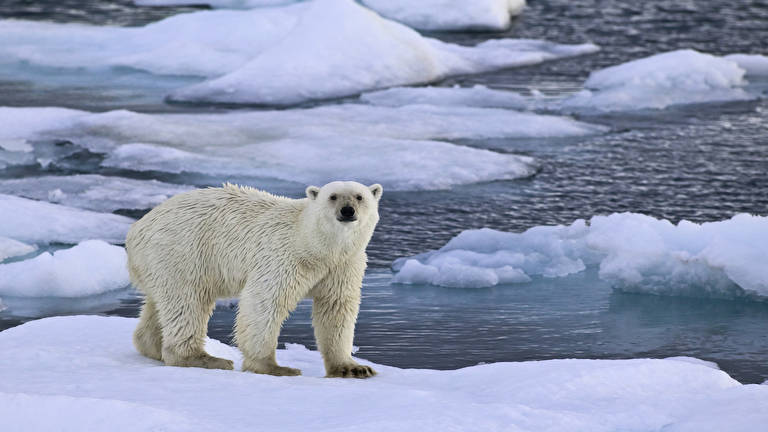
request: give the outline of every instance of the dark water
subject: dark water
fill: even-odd
[[[439,247],[463,229],[485,227],[516,231],[543,224],[571,223],[574,219],[620,211],[639,212],[676,221],[686,219],[698,222],[726,219],[739,212],[768,214],[768,101],[699,105],[657,111],[590,116],[581,119],[610,126],[611,132],[597,136],[563,139],[487,140],[460,144],[537,157],[543,169],[531,179],[485,183],[434,192],[384,193],[380,224],[368,251],[373,271],[367,279],[356,339],[362,358],[403,367],[453,368],[485,362],[575,357],[604,358],[691,355],[715,361],[740,381],[760,382],[768,377],[768,308],[766,304],[636,295],[615,293],[592,274],[507,287],[478,290],[389,286],[385,269],[393,259]],[[536,89],[550,95],[576,91],[592,70],[660,52],[688,47],[715,54],[745,52],[768,54],[768,1],[609,1],[529,0],[529,6],[509,31],[497,34],[479,33],[433,34],[448,41],[470,44],[497,37],[541,38],[559,42],[594,42],[603,48],[598,54],[485,74],[451,78],[439,85],[478,84],[524,92]],[[145,111],[212,110],[208,107],[182,107],[163,104],[164,89],[175,84],[126,69],[119,80],[106,77],[87,86],[63,72],[45,87],[30,81],[0,77],[0,106],[64,106],[89,110],[128,109]],[[140,8],[125,0],[96,2],[11,0],[0,2],[0,16],[97,24],[140,25],[191,8]],[[281,340],[313,345],[308,319],[309,304],[303,304],[284,328]],[[233,311],[219,307],[211,324],[211,336],[227,340]],[[91,155],[80,155],[58,174],[97,171]],[[137,300],[132,297],[98,312],[135,316]],[[0,328],[21,323],[23,318],[0,318]],[[29,171],[0,173],[5,177],[39,174]],[[104,173],[147,178],[147,173]]]

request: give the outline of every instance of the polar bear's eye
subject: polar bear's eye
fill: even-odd
[[[361,195],[357,195],[356,198],[358,201],[362,201],[363,197]]]
[[[330,197],[330,200],[335,201],[337,198],[338,197],[334,194],[333,193]]]

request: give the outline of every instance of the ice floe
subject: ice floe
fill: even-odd
[[[127,232],[133,220],[123,216],[80,209],[8,195],[0,194],[0,236],[8,237],[21,242],[38,244],[59,243],[75,244],[87,239],[99,239],[114,243],[123,243]]]
[[[24,255],[34,252],[38,248],[34,245],[30,245],[10,238],[0,236],[0,263],[6,259]]]
[[[0,180],[0,193],[18,196],[102,212],[110,212],[121,209],[133,210],[138,209],[149,209],[164,201],[172,196],[192,189],[192,186],[170,184],[154,180],[140,180],[89,174],[85,175],[30,177]]]
[[[367,9],[349,0],[317,0],[310,2],[293,31],[244,66],[223,76],[173,92],[170,99],[181,101],[276,105],[295,104],[310,100],[332,98],[353,95],[368,90],[401,85],[426,83],[457,74],[477,73],[501,68],[535,64],[547,60],[595,52],[598,48],[592,44],[574,45],[560,45],[542,41],[506,39],[489,40],[473,47],[461,46],[423,37],[416,32],[398,23],[384,19]]]
[[[454,185],[532,175],[536,168],[531,158],[456,145],[441,141],[529,137],[578,136],[606,132],[606,127],[580,122],[567,117],[543,115],[500,109],[447,106],[413,105],[398,107],[374,106],[356,103],[303,109],[263,111],[235,111],[222,114],[144,114],[120,111],[84,115],[65,127],[42,131],[35,129],[36,136],[69,140],[94,152],[106,154],[105,166],[136,170],[204,173],[228,180],[227,176],[248,176],[304,183],[319,183],[342,177],[367,182],[378,182],[393,190],[438,189]],[[15,108],[32,117],[37,108]]]
[[[725,59],[734,62],[744,69],[747,75],[760,76],[764,76],[768,75],[768,57],[766,56],[754,54],[731,54],[723,57]]]
[[[472,87],[461,87],[457,86],[449,87],[397,87],[361,94],[360,100],[373,105],[395,107],[411,105],[456,106],[516,109],[530,109],[543,105],[536,100],[542,98],[537,95],[532,97],[509,91],[492,89],[482,85],[476,85]]]
[[[489,364],[448,371],[396,368],[373,364],[380,374],[368,380],[325,379],[320,354],[293,344],[276,352],[278,362],[302,369],[303,377],[275,377],[241,372],[168,367],[139,355],[130,342],[137,319],[90,316],[43,318],[0,332],[0,377],[0,415],[8,430],[88,430],[143,431],[262,430],[305,431],[310,423],[314,431],[347,430],[383,431],[507,430],[527,431],[588,430],[593,432],[624,430],[758,430],[767,422],[768,386],[740,384],[724,372],[691,359],[558,360]],[[211,354],[232,359],[239,370],[242,357],[237,349],[209,339],[205,347]],[[356,415],[348,415],[352,405]]]
[[[129,283],[125,250],[121,247],[112,245],[100,240],[86,240],[68,249],[58,250],[52,253],[46,252],[30,259],[0,265],[0,295],[4,297],[82,297],[94,295],[126,287]]]
[[[396,260],[393,267],[397,273],[392,280],[397,283],[422,284],[475,288],[527,281],[536,276],[561,277],[580,272],[590,265],[599,265],[599,275],[619,290],[669,295],[683,295],[730,298],[739,297],[768,298],[768,266],[764,265],[768,250],[768,217],[739,214],[728,220],[699,224],[683,221],[675,225],[668,221],[633,213],[615,213],[608,216],[595,216],[587,223],[581,219],[568,226],[542,226],[532,228],[522,233],[503,232],[487,229],[464,231],[438,250],[415,256]]]
[[[585,84],[586,89],[563,101],[562,107],[566,109],[591,109],[601,111],[614,111],[644,109],[661,109],[673,105],[722,101],[747,100],[756,97],[747,93],[742,87],[746,84],[745,71],[736,60],[711,55],[688,49],[662,53],[592,72]]]
[[[474,30],[503,30],[510,26],[510,17],[520,14],[523,10],[526,4],[525,0],[379,0],[362,0],[363,4],[386,17],[400,22],[416,29],[439,31]]]

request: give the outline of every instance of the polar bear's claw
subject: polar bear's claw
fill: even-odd
[[[367,378],[375,376],[376,372],[369,366],[356,364],[351,365],[343,365],[333,369],[327,374],[327,377],[357,378]]]
[[[183,358],[176,358],[170,361],[166,361],[166,364],[171,366],[188,367],[196,367],[208,369],[214,369],[233,370],[233,361],[208,355],[209,354],[201,354],[199,355]]]

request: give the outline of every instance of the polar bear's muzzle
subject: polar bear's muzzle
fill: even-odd
[[[355,209],[351,206],[348,205],[341,208],[337,217],[337,220],[341,222],[352,222],[357,220]]]

